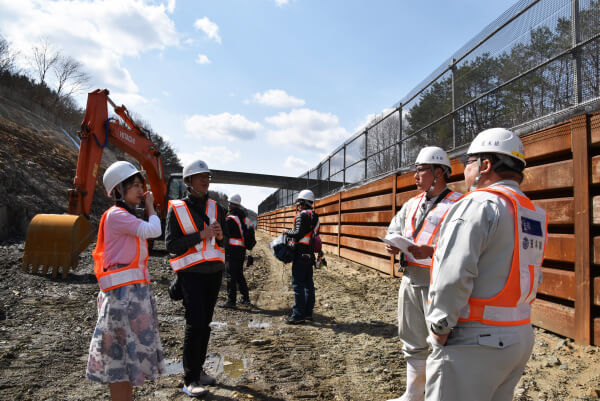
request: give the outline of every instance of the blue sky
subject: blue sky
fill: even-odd
[[[91,88],[109,88],[112,99],[140,116],[173,145],[183,163],[200,157],[215,169],[297,176],[312,168],[375,115],[396,103],[453,53],[511,6],[515,1],[457,0],[453,1],[353,0],[186,0],[153,1],[123,0],[92,1],[0,0],[0,32],[19,53],[19,66],[25,70],[32,46],[45,39],[58,50],[79,60],[92,78]],[[275,189],[214,184],[210,187],[230,195],[240,193],[244,206],[254,209]],[[84,106],[85,94],[77,98]]]

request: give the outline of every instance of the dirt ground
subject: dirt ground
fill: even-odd
[[[257,400],[384,400],[401,395],[405,385],[405,365],[396,334],[396,296],[399,282],[366,267],[327,254],[328,266],[315,270],[316,302],[314,322],[299,326],[284,325],[283,320],[290,312],[292,301],[290,265],[284,265],[273,257],[268,246],[269,236],[259,233],[259,243],[252,252],[256,261],[246,272],[254,306],[230,310],[216,308],[206,370],[217,376],[217,384],[209,387],[208,400],[252,399]],[[81,255],[79,267],[65,279],[53,279],[50,275],[25,273],[21,269],[23,241],[0,245],[0,400],[108,400],[108,387],[84,379],[88,348],[96,318],[95,302],[98,289],[92,272],[91,247]],[[515,394],[515,400],[597,400],[600,393],[600,350],[593,346],[582,346],[542,330],[536,330],[536,341],[533,354]],[[184,322],[182,305],[169,299],[167,289],[171,276],[163,243],[158,242],[150,258],[149,267],[159,310],[160,331],[163,347],[169,363],[167,375],[134,391],[136,400],[189,400],[181,391],[182,381],[181,352]],[[225,298],[224,281],[219,298]]]

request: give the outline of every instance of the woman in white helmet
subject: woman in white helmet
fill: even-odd
[[[534,205],[519,188],[525,166],[523,145],[519,137],[507,129],[493,127],[478,134],[468,149],[464,172],[466,185],[473,189],[451,208],[440,227],[440,238],[434,254],[429,295],[430,304],[426,318],[431,330],[430,343],[433,349],[427,361],[426,399],[430,400],[495,401],[512,401],[514,389],[521,377],[532,350],[534,339],[529,313],[541,278],[541,263],[546,242],[547,224],[544,210]]]
[[[109,385],[112,400],[132,400],[132,386],[141,386],[145,380],[156,380],[165,370],[163,355],[158,329],[157,310],[147,270],[148,249],[146,239],[161,236],[161,225],[153,207],[154,199],[151,192],[144,192],[145,184],[141,173],[129,162],[119,161],[112,164],[104,173],[103,182],[109,196],[115,201],[115,205],[104,213],[100,222],[96,247],[93,252],[95,273],[100,287],[98,298],[98,319],[90,346],[86,375],[89,379]],[[144,199],[148,222],[137,217],[133,211]]]
[[[398,333],[407,367],[406,391],[401,397],[391,401],[423,401],[425,389],[425,365],[429,347],[427,343],[428,330],[425,318],[429,285],[430,266],[440,221],[446,212],[462,194],[450,190],[447,186],[447,181],[451,171],[450,161],[444,149],[434,146],[429,146],[421,149],[415,161],[415,172],[414,177],[417,188],[421,193],[405,202],[388,227],[388,232],[397,233],[414,241],[418,245],[409,247],[407,253],[401,255],[400,262],[403,272],[398,294]],[[399,254],[399,249],[386,245],[386,250],[391,254]]]
[[[208,192],[211,176],[207,164],[201,160],[194,160],[183,167],[183,179],[189,194],[184,199],[170,201],[166,220],[165,241],[167,249],[174,256],[168,261],[180,281],[185,311],[185,329],[183,350],[184,385],[182,389],[184,393],[192,397],[201,396],[209,391],[204,386],[215,384],[215,378],[207,374],[203,368],[206,358],[211,329],[210,324],[214,311],[225,265],[224,244],[227,242],[222,229],[225,225],[226,210],[209,197]]]

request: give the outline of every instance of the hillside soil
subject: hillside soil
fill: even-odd
[[[396,306],[399,281],[347,260],[327,255],[328,266],[315,270],[316,304],[314,322],[296,326],[285,325],[283,319],[289,315],[292,303],[290,265],[284,265],[273,257],[268,246],[269,236],[258,233],[259,243],[252,252],[256,263],[246,270],[253,306],[233,310],[216,308],[206,369],[218,378],[206,399],[213,400],[383,400],[401,395],[405,387],[405,365],[396,334]],[[84,379],[89,344],[97,317],[95,305],[98,288],[92,272],[91,247],[81,255],[78,268],[64,279],[53,279],[50,275],[25,273],[20,269],[24,242],[12,242],[0,246],[0,400],[108,400],[108,387]],[[597,400],[600,390],[600,353],[597,347],[580,345],[537,328],[535,348],[524,375],[517,388],[514,400]],[[169,299],[167,289],[171,276],[163,243],[157,242],[149,261],[152,283],[158,304],[161,339],[168,362],[168,375],[134,390],[134,400],[188,400],[181,391],[182,381],[181,351],[184,325],[182,304]],[[225,299],[225,282],[219,297]]]

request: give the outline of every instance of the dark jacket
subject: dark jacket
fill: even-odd
[[[242,228],[242,233],[240,230],[235,220],[230,218],[226,219],[226,225],[225,232],[228,238],[232,238],[239,239],[243,240],[245,233],[247,229],[245,222],[246,214],[244,210],[238,207],[230,209],[229,215],[233,215],[238,217]],[[235,246],[229,245],[229,241],[226,242],[225,250],[227,255],[232,254],[243,254],[245,251],[245,247]]]
[[[319,218],[317,214],[312,210],[312,221],[308,213],[298,213],[295,218],[294,223],[294,228],[290,230],[286,230],[285,235],[292,239],[297,243],[295,248],[296,252],[301,254],[306,253],[312,253],[310,246],[304,244],[298,243],[306,234],[313,230],[318,222]]]
[[[167,250],[172,254],[179,256],[185,253],[193,246],[201,242],[200,232],[184,235],[180,227],[174,212],[171,207],[167,213],[165,232],[165,241]],[[204,226],[207,197],[201,198],[187,196],[183,200],[186,204],[198,229],[202,231]],[[188,273],[214,273],[223,271],[225,267],[224,263],[217,261],[207,261],[192,266],[182,271]],[[222,248],[228,241],[225,227],[226,223],[225,218],[227,212],[223,207],[217,204],[217,220],[222,227],[224,236],[223,240],[216,240],[216,244]]]

